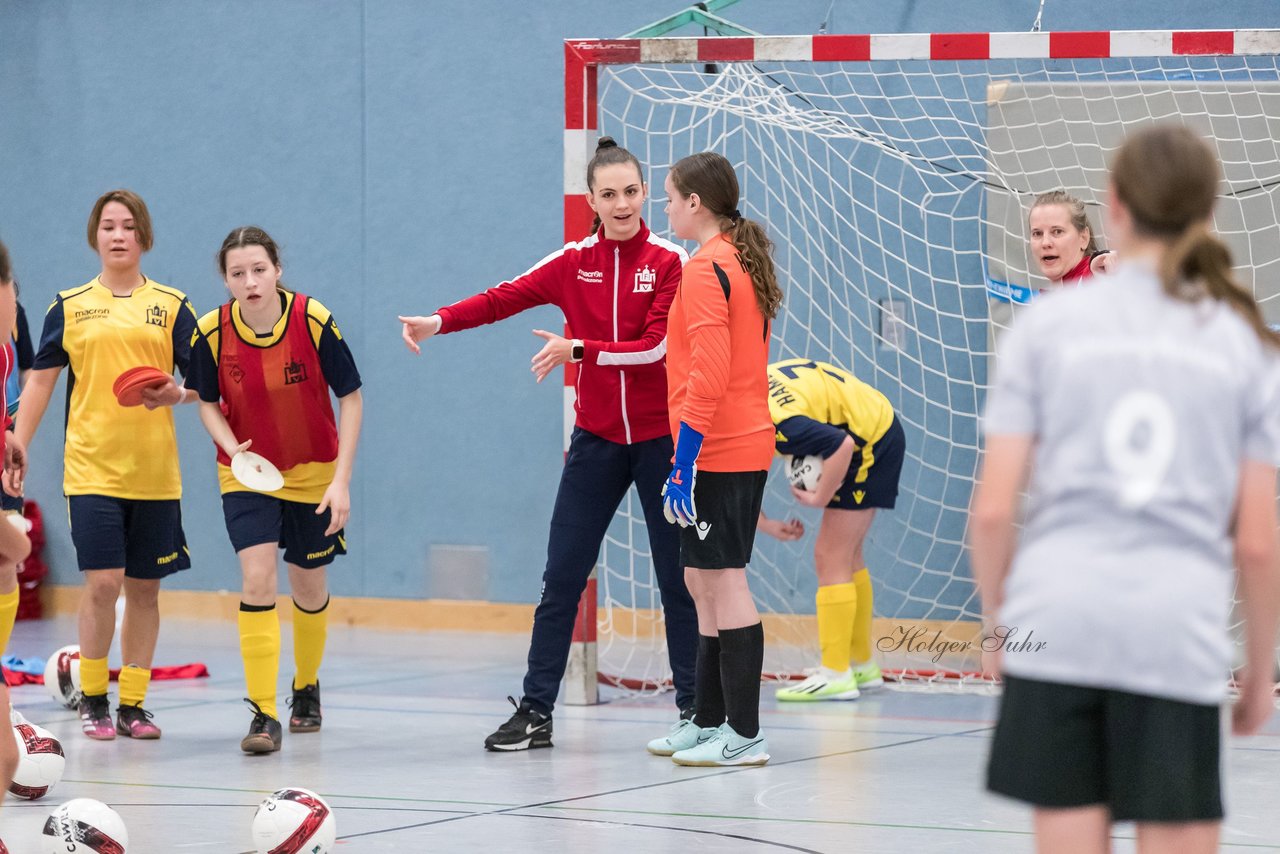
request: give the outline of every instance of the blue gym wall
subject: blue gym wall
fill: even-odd
[[[201,313],[224,299],[213,255],[232,226],[259,223],[281,241],[287,283],[319,297],[335,312],[365,378],[366,420],[352,493],[351,554],[332,575],[337,594],[419,598],[427,594],[426,557],[432,544],[479,545],[491,548],[486,599],[535,602],[562,450],[562,388],[559,374],[537,386],[528,371],[536,327],[557,328],[559,314],[546,308],[494,327],[434,340],[414,359],[399,341],[398,312],[424,313],[521,271],[561,242],[563,38],[619,36],[681,7],[681,3],[537,2],[375,0],[175,3],[0,1],[0,237],[9,245],[36,336],[44,310],[55,291],[88,281],[99,269],[83,235],[88,210],[99,193],[121,185],[139,191],[152,209],[157,241],[143,268],[152,278],[185,290]],[[1026,31],[1036,15],[1037,0],[875,3],[870,0],[743,0],[724,15],[763,34],[814,33],[831,7],[831,32]],[[1236,28],[1280,26],[1274,0],[1208,4],[1186,0],[1047,0],[1044,29]],[[195,566],[172,585],[197,589],[238,589],[239,571],[223,530],[209,442],[192,406],[177,411],[185,486],[184,513]],[[61,386],[34,446],[28,495],[44,505],[51,535],[46,554],[56,584],[77,582],[61,493]]]

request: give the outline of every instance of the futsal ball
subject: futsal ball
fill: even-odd
[[[819,456],[787,456],[785,463],[785,470],[788,481],[792,486],[805,491],[811,492],[815,491],[822,472],[823,458]]]
[[[68,645],[58,650],[47,661],[44,673],[44,684],[51,696],[59,703],[70,709],[77,709],[81,697],[80,664],[80,649],[78,645]]]
[[[60,781],[64,770],[65,760],[62,746],[56,737],[49,731],[30,723],[22,723],[12,727],[18,747],[19,762],[8,790],[18,798],[33,800],[41,798]]]
[[[327,803],[314,792],[299,788],[286,788],[273,793],[260,804],[252,822],[252,835],[257,854],[328,854],[336,842],[336,826],[334,817]]]
[[[53,810],[45,823],[42,836],[41,854],[126,854],[128,843],[128,833],[120,815],[100,801],[84,798],[78,798],[67,802]]]

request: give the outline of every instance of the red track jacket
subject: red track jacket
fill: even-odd
[[[653,234],[642,221],[638,234],[623,242],[605,239],[603,230],[551,254],[521,276],[438,310],[443,322],[440,334],[455,332],[504,319],[537,305],[554,304],[562,310],[573,336],[583,339],[586,352],[578,370],[575,407],[577,426],[612,442],[631,444],[669,434],[665,356],[668,312],[680,282],[681,267],[688,257],[684,249]]]

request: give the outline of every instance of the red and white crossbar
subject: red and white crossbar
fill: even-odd
[[[670,38],[566,41],[567,71],[573,66],[632,63],[730,62],[739,61],[812,61],[930,60],[1055,59],[1205,55],[1266,55],[1280,53],[1280,30],[1270,29],[1216,30],[1066,31],[1055,32],[870,34],[790,36]]]

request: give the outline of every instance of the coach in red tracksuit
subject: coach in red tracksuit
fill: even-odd
[[[441,309],[432,316],[402,317],[405,343],[416,353],[423,338],[492,323],[536,306],[554,304],[562,310],[576,340],[537,330],[546,343],[532,361],[538,381],[567,360],[579,364],[575,406],[576,422],[553,511],[541,600],[536,610],[522,698],[510,720],[486,739],[486,749],[508,751],[551,746],[551,714],[566,665],[578,604],[612,518],[631,484],[635,483],[648,528],[655,573],[663,602],[668,649],[678,705],[683,717],[692,712],[697,634],[696,613],[679,564],[678,530],[664,521],[660,492],[670,468],[674,445],[668,424],[665,364],[667,317],[687,255],[682,248],[651,233],[640,216],[646,189],[637,158],[604,136],[588,168],[588,197],[599,222],[595,233],[548,256],[520,277]]]

